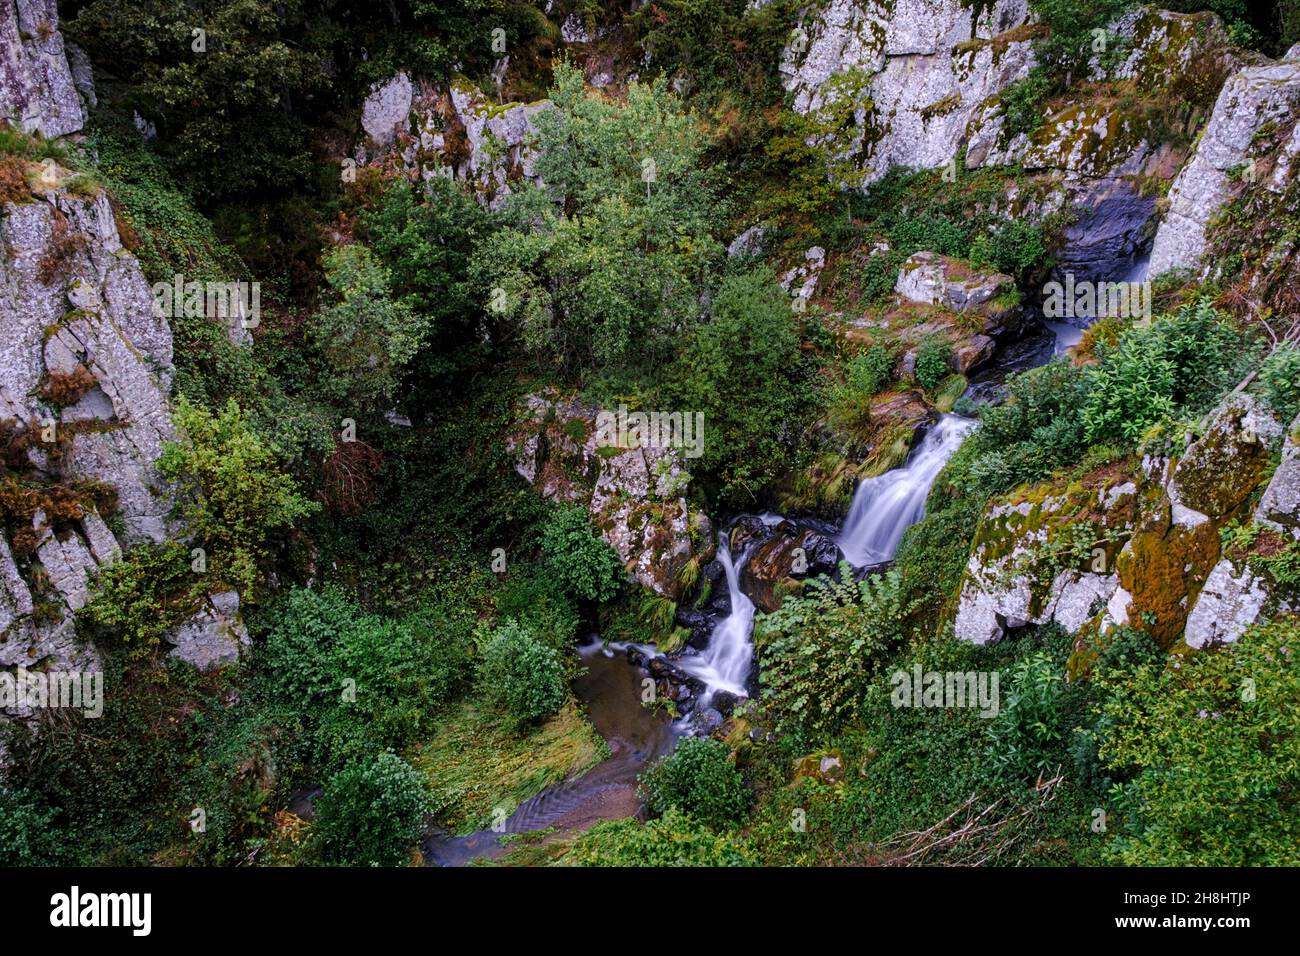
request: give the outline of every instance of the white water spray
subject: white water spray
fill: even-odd
[[[705,651],[697,657],[684,658],[679,662],[685,670],[704,681],[710,692],[722,690],[739,695],[746,695],[745,684],[751,665],[753,650],[750,640],[755,606],[739,587],[738,570],[731,555],[728,535],[722,533],[719,537],[718,558],[724,569],[730,598],[731,613],[715,626]],[[743,553],[739,561],[743,565],[744,557]]]
[[[953,415],[944,415],[927,433],[905,465],[860,483],[837,543],[851,565],[861,567],[891,560],[906,529],[923,517],[926,498],[939,473],[965,437],[976,425],[973,421]]]

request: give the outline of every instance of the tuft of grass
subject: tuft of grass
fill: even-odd
[[[471,698],[453,707],[433,738],[408,756],[412,765],[429,777],[439,822],[459,835],[489,827],[498,808],[510,814],[518,804],[552,785],[581,774],[609,755],[608,747],[574,700],[570,699],[556,716],[520,734],[508,718]]]

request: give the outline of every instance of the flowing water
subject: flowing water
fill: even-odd
[[[508,849],[502,846],[502,835],[554,828],[558,831],[580,831],[599,821],[637,815],[640,809],[635,780],[646,764],[673,749],[679,732],[665,712],[647,710],[641,703],[643,673],[624,657],[596,642],[579,649],[586,671],[573,682],[574,693],[585,703],[590,720],[609,746],[610,756],[578,778],[554,785],[520,804],[499,831],[485,830],[458,837],[436,830],[426,836],[421,847],[428,866],[460,866],[477,858],[499,857]]]
[[[505,853],[502,836],[554,827],[559,833],[580,831],[599,821],[635,815],[641,809],[636,794],[636,778],[649,762],[671,751],[686,728],[684,720],[675,724],[661,711],[649,711],[640,704],[645,671],[628,660],[622,644],[607,648],[598,642],[581,649],[587,672],[574,682],[574,692],[585,702],[593,724],[608,743],[612,755],[580,777],[552,786],[519,805],[499,831],[483,830],[460,837],[432,830],[421,845],[429,865],[462,865],[478,858],[492,858]],[[925,499],[940,470],[975,423],[955,415],[944,415],[928,432],[904,466],[860,484],[837,543],[852,565],[859,567],[891,560],[904,530],[923,516]],[[741,588],[740,577],[750,546],[733,556],[729,531],[719,535],[718,557],[728,588],[729,610],[717,620],[704,651],[679,658],[675,664],[707,685],[701,708],[719,691],[745,696],[753,660],[752,630],[756,606]],[[774,525],[784,520],[778,515],[758,515],[763,524]],[[647,657],[658,656],[654,647],[635,645]]]
[[[925,501],[930,489],[943,467],[976,423],[949,413],[931,428],[903,466],[876,477],[863,480],[858,487],[837,543],[851,565],[859,567],[882,563],[892,559],[904,532],[923,517]]]
[[[746,682],[752,662],[753,650],[750,638],[755,610],[754,604],[740,588],[737,568],[730,551],[729,535],[725,533],[719,536],[718,559],[724,570],[730,598],[730,613],[715,626],[705,651],[698,656],[682,659],[680,663],[683,669],[704,681],[711,692],[723,690],[736,695],[744,695]],[[743,566],[744,556],[743,552],[739,561]]]

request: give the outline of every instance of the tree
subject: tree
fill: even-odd
[[[157,465],[163,477],[178,483],[175,513],[206,551],[207,570],[216,578],[236,586],[245,599],[251,599],[261,575],[259,566],[270,554],[269,542],[275,533],[287,530],[320,508],[299,493],[295,480],[280,469],[277,454],[254,430],[238,405],[232,400],[216,415],[181,399],[172,418],[180,434],[178,441],[166,443]]]
[[[309,322],[308,337],[324,358],[334,375],[318,385],[328,398],[353,403],[360,410],[382,410],[394,399],[404,368],[420,348],[428,328],[428,318],[418,315],[407,300],[393,297],[390,273],[364,244],[351,244],[336,248],[325,257],[326,279],[337,300],[317,313]]]
[[[555,108],[538,114],[538,172],[546,186],[525,188],[511,195],[503,214],[505,227],[485,242],[478,273],[494,310],[535,354],[570,370],[600,368],[645,372],[664,365],[676,351],[678,333],[698,315],[700,292],[722,256],[722,246],[712,235],[720,220],[713,182],[702,161],[706,145],[694,119],[661,80],[651,85],[632,83],[622,104],[587,91],[580,70],[559,63],[551,96]]]
[[[472,256],[487,232],[487,213],[457,184],[447,178],[437,177],[421,186],[427,194],[420,198],[404,180],[393,184],[384,195],[378,208],[361,213],[373,251],[390,271],[392,295],[409,302],[427,326],[421,365],[432,374],[449,374],[464,364],[478,338],[478,326],[486,304],[475,291],[470,277]]]
[[[764,268],[726,277],[715,292],[708,321],[697,326],[672,371],[670,390],[683,413],[704,412],[704,449],[700,463],[711,475],[722,499],[733,504],[749,503],[767,481],[786,471],[802,425],[808,420],[815,403],[789,299]]]

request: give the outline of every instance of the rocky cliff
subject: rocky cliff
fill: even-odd
[[[1267,560],[1294,536],[1300,517],[1294,440],[1266,407],[1247,395],[1232,395],[1210,417],[1202,435],[1177,448],[1161,438],[1131,461],[1110,464],[1081,475],[1021,488],[990,504],[975,537],[955,619],[956,636],[979,644],[998,639],[1026,625],[1054,622],[1080,637],[1078,664],[1086,664],[1085,639],[1123,625],[1145,631],[1166,648],[1182,642],[1191,647],[1234,640],[1259,618],[1300,606],[1294,586]],[[1272,461],[1284,443],[1283,462],[1270,476]],[[1224,532],[1244,525],[1248,530],[1238,537]]]
[[[0,441],[4,442],[5,470],[0,489],[0,667],[32,670],[93,670],[99,667],[99,651],[76,635],[75,615],[89,600],[95,573],[134,545],[162,540],[176,531],[170,521],[171,500],[154,467],[165,441],[173,437],[168,398],[173,371],[172,336],[166,319],[155,314],[150,288],[136,258],[126,249],[108,195],[51,159],[36,163],[13,158],[10,166],[28,187],[8,192],[0,209]],[[85,116],[59,34],[52,1],[4,6],[0,37],[5,73],[0,76],[0,107],[21,128],[52,137],[79,131]],[[235,595],[214,596],[187,626],[168,636],[176,654],[202,667],[234,659],[244,635]],[[21,705],[10,716],[29,716]]]

